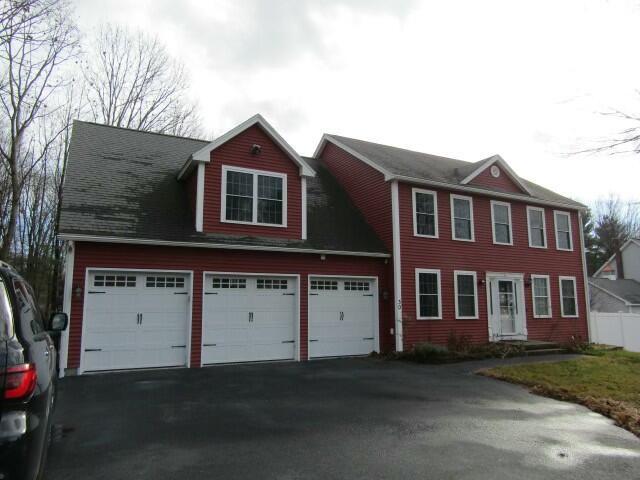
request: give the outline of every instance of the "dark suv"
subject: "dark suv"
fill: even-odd
[[[45,462],[51,432],[51,418],[55,401],[56,381],[58,374],[57,355],[53,340],[67,325],[68,320],[66,314],[53,314],[46,326],[31,288],[12,268],[0,261],[0,479],[26,479],[31,480],[40,478]]]

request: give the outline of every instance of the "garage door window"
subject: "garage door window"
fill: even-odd
[[[212,278],[212,288],[217,289],[246,289],[246,279],[234,278]]]
[[[184,288],[185,282],[184,278],[180,277],[156,276],[146,276],[146,287],[151,288]]]
[[[257,279],[257,289],[281,289],[286,290],[288,287],[288,280],[272,279]]]
[[[93,283],[94,287],[136,287],[136,276],[118,275],[95,275]]]
[[[344,289],[347,291],[369,291],[370,287],[370,286],[369,282],[365,281],[345,281],[344,285]]]
[[[338,282],[333,280],[311,280],[311,290],[338,290]]]

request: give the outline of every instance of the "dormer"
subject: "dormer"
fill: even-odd
[[[482,161],[478,162],[478,167],[474,170],[460,182],[463,185],[482,187],[512,193],[530,195],[532,194],[525,184],[507,163],[504,159],[497,154]]]
[[[197,232],[247,236],[273,237],[306,240],[306,178],[315,176],[314,170],[275,130],[260,114],[249,119],[192,154],[179,173],[178,178],[186,182],[195,221],[195,228]]]

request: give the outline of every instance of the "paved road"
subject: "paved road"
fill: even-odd
[[[68,378],[61,381],[57,419],[66,431],[53,445],[45,480],[128,479],[326,479],[571,479],[640,478],[640,441],[605,418],[579,406],[531,395],[524,388],[475,375],[471,371],[493,362],[481,362],[442,366],[426,366],[369,359],[349,359],[299,363],[263,364],[98,375]]]

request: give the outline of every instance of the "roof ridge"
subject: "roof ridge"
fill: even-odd
[[[77,119],[73,119],[73,123],[79,123],[96,126],[115,129],[129,131],[138,133],[149,134],[179,139],[189,140],[201,142],[206,143],[210,143],[210,140],[208,140],[192,137],[182,136],[171,134],[162,133],[151,131],[143,130],[127,127],[118,126],[95,122]]]
[[[464,160],[457,158],[449,157],[442,155],[437,154],[433,154],[396,146],[374,142],[367,140],[360,139],[341,135],[331,134],[325,134],[331,137],[342,138],[370,144],[374,145],[412,153],[434,157],[461,162],[471,165],[476,163],[485,161],[486,159],[475,161]]]

